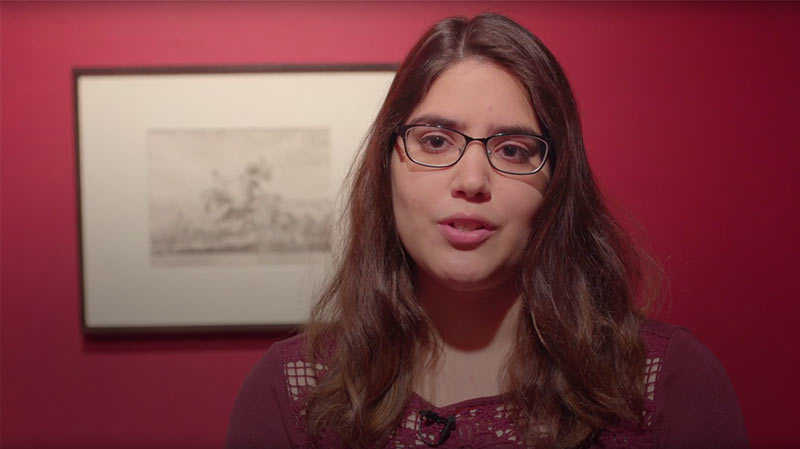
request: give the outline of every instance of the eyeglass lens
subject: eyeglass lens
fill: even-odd
[[[405,138],[406,149],[409,156],[414,162],[424,165],[435,167],[443,167],[451,165],[458,161],[467,144],[467,138],[457,132],[436,127],[420,126],[414,126],[407,130]],[[504,135],[490,138],[486,145],[491,163],[498,170],[511,173],[523,174],[537,171],[542,166],[546,149],[545,142],[532,136],[524,135]]]

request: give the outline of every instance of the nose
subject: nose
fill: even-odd
[[[485,146],[481,142],[473,141],[467,145],[461,158],[455,166],[450,169],[453,171],[452,190],[452,196],[459,197],[479,202],[488,201],[491,197],[491,178],[493,171],[488,159]]]

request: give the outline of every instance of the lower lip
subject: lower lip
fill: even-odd
[[[466,231],[464,230],[460,230],[448,224],[439,224],[439,229],[449,243],[457,249],[471,249],[477,247],[489,238],[495,231],[484,228]]]

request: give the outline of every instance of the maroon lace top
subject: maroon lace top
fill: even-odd
[[[624,423],[604,430],[594,439],[593,448],[656,448],[662,449],[725,448],[731,449],[749,448],[745,426],[732,384],[717,358],[686,329],[651,320],[643,331],[648,354],[646,378],[646,428]],[[321,365],[312,366],[305,360],[302,336],[298,336],[274,344],[247,377],[237,397],[226,438],[226,449],[274,449],[314,447],[305,432],[301,399],[325,368]],[[383,447],[395,449],[428,448],[422,438],[434,443],[441,435],[443,426],[420,416],[420,410],[433,410],[438,416],[455,416],[455,425],[440,448],[518,448],[526,446],[517,436],[499,396],[476,398],[441,407],[435,407],[414,393],[403,413],[403,420]],[[347,447],[333,439],[322,439],[317,447],[331,449]]]

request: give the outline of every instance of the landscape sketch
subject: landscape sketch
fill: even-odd
[[[229,129],[149,130],[147,137],[151,265],[227,265],[289,263],[308,263],[314,255],[330,251],[334,192],[330,185],[331,159],[330,130],[323,128],[260,128],[256,129]]]

